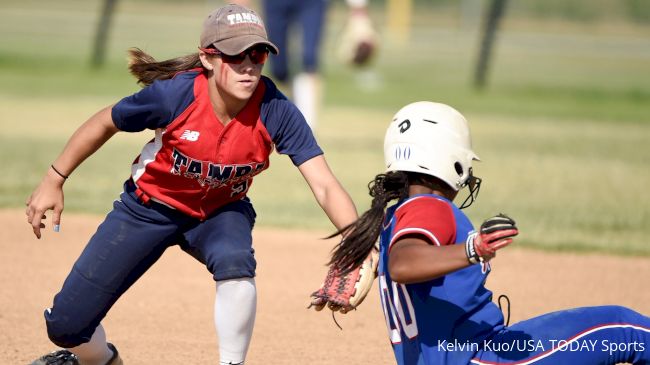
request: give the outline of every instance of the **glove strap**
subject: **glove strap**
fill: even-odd
[[[470,234],[467,239],[465,245],[465,250],[467,258],[470,264],[477,264],[482,261],[480,257],[476,252],[474,242],[478,234],[479,233],[475,232],[471,234]]]

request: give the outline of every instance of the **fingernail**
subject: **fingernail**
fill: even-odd
[[[54,225],[53,228],[54,232],[59,232],[60,230],[60,225],[58,224],[56,225]]]

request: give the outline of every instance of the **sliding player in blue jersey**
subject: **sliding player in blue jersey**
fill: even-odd
[[[472,162],[479,159],[472,149],[467,121],[458,111],[444,104],[428,102],[418,102],[407,105],[396,114],[386,133],[384,149],[387,172],[376,176],[369,186],[373,205],[350,228],[349,233],[334,252],[331,263],[341,268],[355,267],[366,258],[378,238],[380,243],[378,277],[381,300],[389,335],[397,362],[401,365],[446,364],[614,364],[622,362],[641,364],[650,364],[650,318],[620,306],[606,306],[571,309],[547,314],[508,326],[500,310],[492,300],[492,293],[484,285],[490,270],[490,262],[498,250],[508,246],[519,232],[513,220],[502,214],[488,218],[477,231],[461,209],[471,204],[477,196],[481,180],[473,175]],[[459,191],[468,187],[469,197],[458,207],[453,202]],[[387,208],[388,203],[393,200],[398,202]]]

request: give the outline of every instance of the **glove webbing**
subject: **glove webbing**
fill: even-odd
[[[333,298],[329,298],[331,302],[342,307],[350,305],[349,300],[354,296],[356,289],[354,286],[358,278],[357,278],[355,274],[360,273],[353,271],[343,276],[336,276],[334,279],[335,290],[336,296]],[[342,298],[341,296],[349,292],[349,298]],[[350,285],[352,285],[352,287],[347,290]]]
[[[329,300],[328,291],[330,287],[332,287],[334,280],[336,276],[334,270],[328,270],[328,272],[324,283],[322,287],[318,290],[312,294],[313,297]],[[309,309],[313,304],[308,307]]]

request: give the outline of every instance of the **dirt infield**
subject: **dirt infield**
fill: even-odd
[[[259,298],[256,326],[247,364],[394,364],[375,287],[359,311],[337,317],[343,331],[336,327],[329,312],[317,313],[306,309],[310,292],[317,288],[325,274],[324,262],[334,242],[319,240],[326,232],[284,231],[257,227],[254,232],[258,269],[257,281]],[[214,285],[208,272],[198,263],[175,246],[132,288],[116,304],[104,322],[110,340],[119,347],[126,364],[215,364],[218,356],[212,316],[214,295]],[[42,316],[89,236],[93,233],[102,217],[64,214],[61,233],[55,234],[48,229],[40,241],[35,239],[20,210],[7,210],[0,213],[5,228],[0,232],[0,249],[2,260],[0,267],[1,292],[0,301],[0,356],[2,364],[25,364],[38,355],[54,349],[47,339]],[[493,263],[493,272],[487,285],[496,295],[507,294],[512,302],[511,317],[513,322],[550,311],[577,306],[609,304],[623,305],[650,315],[650,292],[647,281],[650,276],[650,259],[555,253],[510,248],[503,251]]]

